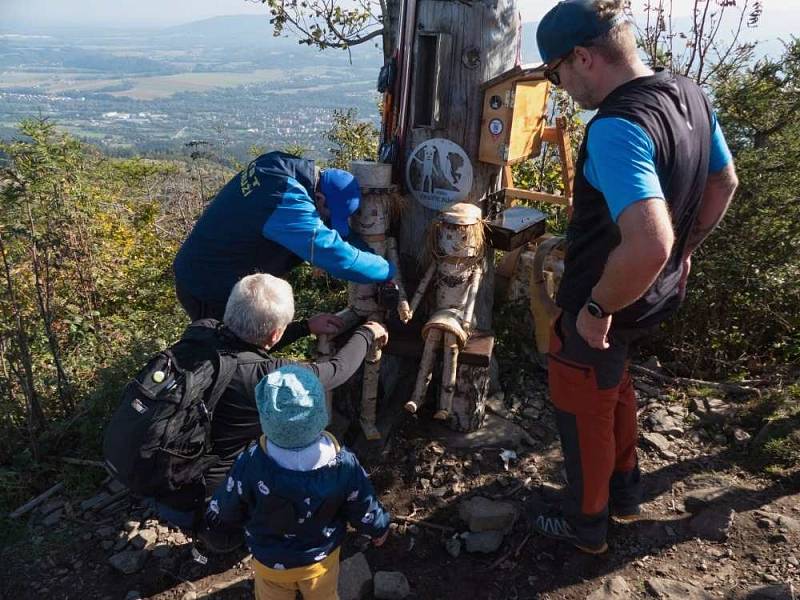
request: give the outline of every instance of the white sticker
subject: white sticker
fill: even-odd
[[[501,119],[491,119],[488,125],[489,130],[492,135],[497,136],[501,134],[504,128],[504,125]]]
[[[473,181],[473,169],[470,161],[464,150],[452,141],[442,138],[433,138],[418,145],[412,152],[407,163],[406,172],[406,183],[413,196],[423,205],[429,208],[441,211],[453,204],[464,200],[471,190]]]

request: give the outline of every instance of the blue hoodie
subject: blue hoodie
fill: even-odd
[[[271,152],[258,157],[226,184],[209,204],[178,252],[173,265],[177,283],[202,301],[225,304],[234,284],[244,276],[257,272],[268,273],[280,277],[303,261],[307,261],[338,278],[359,283],[381,282],[391,278],[394,268],[382,257],[365,251],[362,244],[353,245],[342,239],[338,233],[323,223],[314,203],[314,162],[280,152]]]
[[[309,471],[296,471],[282,467],[265,452],[263,443],[254,444],[240,455],[232,468],[228,478],[216,491],[207,510],[207,522],[211,528],[236,528],[244,526],[247,543],[255,559],[268,568],[281,570],[312,565],[323,561],[341,545],[349,522],[359,533],[378,539],[389,529],[390,517],[377,498],[366,473],[353,453],[341,447],[332,461],[326,465]]]

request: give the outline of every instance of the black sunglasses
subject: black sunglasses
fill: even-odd
[[[562,63],[570,57],[574,53],[574,48],[567,53],[567,54],[563,56],[556,62],[554,66],[545,68],[544,72],[544,76],[551,84],[558,87],[561,83],[560,74],[559,76],[558,70]]]

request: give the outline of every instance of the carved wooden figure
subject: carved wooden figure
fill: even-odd
[[[429,235],[429,246],[432,256],[432,261],[417,289],[410,306],[412,315],[417,308],[430,284],[434,280],[436,299],[435,310],[423,329],[425,344],[415,387],[411,398],[405,405],[406,411],[416,412],[424,402],[432,374],[436,352],[441,345],[443,349],[442,381],[438,409],[433,417],[439,420],[447,420],[451,414],[456,381],[459,353],[466,343],[474,328],[474,312],[476,295],[480,284],[485,250],[483,225],[480,207],[466,203],[459,203],[452,206],[435,220]]]
[[[397,309],[399,317],[404,323],[410,320],[411,312],[400,274],[396,240],[388,235],[392,216],[401,210],[401,199],[392,188],[375,188],[366,190],[362,188],[362,196],[359,209],[350,219],[350,228],[377,254],[384,257],[398,268],[394,281],[398,289],[399,300]],[[383,352],[379,346],[373,345],[365,360],[362,391],[360,423],[366,438],[370,440],[380,439],[380,434],[376,426],[377,400],[381,357]],[[377,284],[351,284],[348,290],[348,308],[337,313],[347,324],[366,320],[386,322],[386,309],[377,302]],[[320,340],[320,352],[331,352],[328,340]]]

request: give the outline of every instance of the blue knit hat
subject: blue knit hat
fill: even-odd
[[[545,63],[550,63],[566,55],[577,46],[585,46],[592,40],[604,34],[620,23],[628,19],[623,13],[619,13],[608,19],[601,18],[597,11],[595,0],[562,0],[542,18],[537,28],[537,43],[541,60]]]
[[[308,446],[316,440],[328,423],[328,416],[324,387],[311,370],[297,365],[286,365],[266,375],[256,386],[255,395],[262,429],[267,439],[279,447],[291,449]]]
[[[359,185],[357,179],[350,172],[333,168],[323,170],[320,175],[320,190],[325,196],[325,203],[331,214],[331,226],[345,239],[349,234],[348,218],[358,210],[361,198]]]

